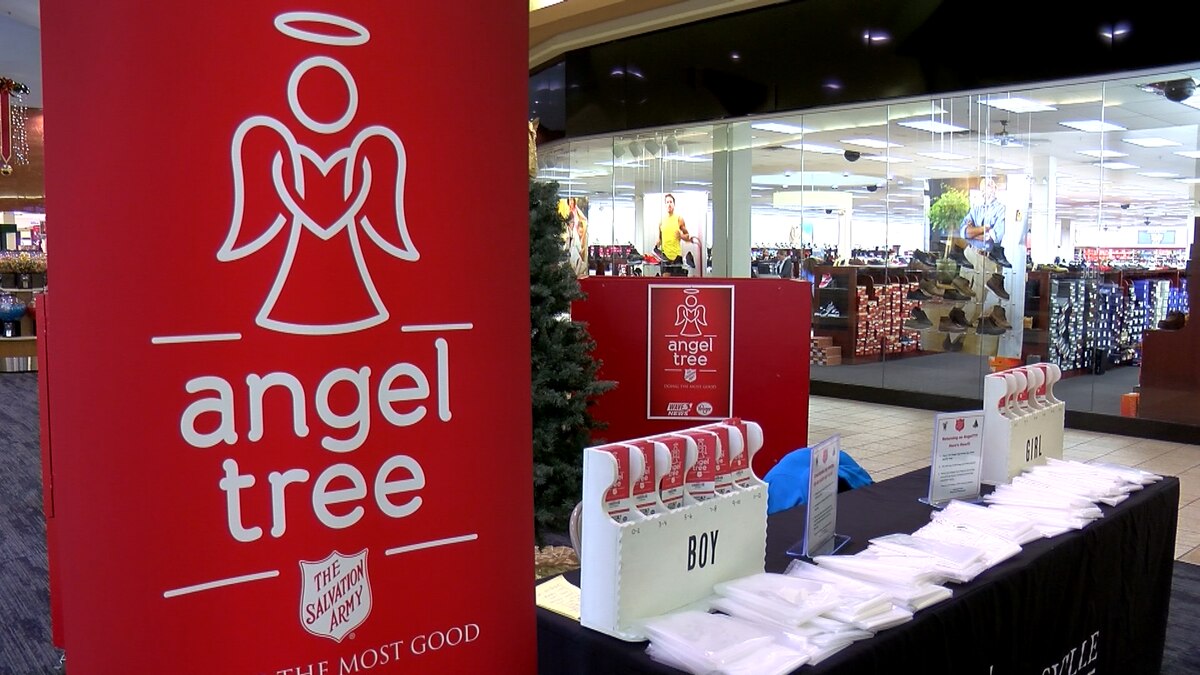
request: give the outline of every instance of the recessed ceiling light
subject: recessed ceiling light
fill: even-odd
[[[1188,158],[1193,159],[1200,159],[1200,151],[1175,151],[1174,154]]]
[[[860,158],[867,161],[872,161],[897,164],[900,163],[909,163],[914,161],[908,158],[891,155],[864,155]]]
[[[1105,169],[1118,170],[1123,170],[1139,168],[1138,166],[1124,162],[1107,162],[1103,161],[1101,162],[1093,163],[1093,166],[1098,166]]]
[[[1123,157],[1127,157],[1129,154],[1116,151],[1103,149],[1099,150],[1094,150],[1076,151],[1080,154],[1101,159],[1110,159]]]
[[[1147,172],[1139,172],[1138,175],[1153,178],[1175,178],[1179,177],[1179,174],[1169,172],[1153,171]]]
[[[853,138],[851,139],[842,139],[840,142],[847,144],[876,149],[896,148],[903,147],[902,145],[872,138]]]
[[[788,134],[801,134],[809,132],[813,130],[799,126],[790,124],[774,122],[764,122],[762,123],[752,123],[750,127],[757,130]]]
[[[927,167],[929,170],[950,173],[959,173],[966,172],[968,169],[964,167],[951,165],[931,165]]]
[[[1156,148],[1178,146],[1182,144],[1168,139],[1156,137],[1143,137],[1141,138],[1128,138],[1122,139],[1124,142],[1147,148]]]
[[[1125,127],[1100,120],[1076,120],[1060,122],[1059,125],[1076,129],[1080,131],[1095,133],[1113,131],[1126,131]]]
[[[1200,183],[1200,178],[1186,178],[1184,179],[1177,179],[1176,183],[1179,182],[1185,184],[1195,184]]]
[[[823,154],[842,154],[843,150],[840,148],[810,143],[801,142],[781,145],[785,148]]]
[[[988,97],[990,98],[980,100],[980,104],[1015,113],[1045,112],[1058,110],[1056,108],[1027,99],[1019,97],[1011,97],[997,98]]]
[[[1025,168],[1020,165],[1000,162],[987,164],[986,167],[987,168],[999,171],[1017,171]]]
[[[968,131],[967,128],[933,120],[914,120],[896,123],[902,126],[934,133],[950,133]]]
[[[956,161],[969,159],[969,155],[963,155],[954,153],[938,151],[938,152],[917,153],[918,155],[941,161]]]
[[[713,184],[708,181],[688,180],[676,180],[675,183],[679,185],[709,186]]]

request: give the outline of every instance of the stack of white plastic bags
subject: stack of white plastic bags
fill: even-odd
[[[984,498],[991,508],[1012,516],[1027,520],[1046,537],[1053,536],[1075,529],[1080,529],[1103,515],[1098,504],[1116,505],[1144,486],[1162,479],[1159,475],[1139,469],[1109,464],[1091,464],[1050,458],[1046,464],[1033,467],[1014,477],[1009,484],[1000,485]]]
[[[805,664],[816,664],[856,641],[913,619],[912,613],[952,597],[952,590],[943,584],[968,582],[989,568],[1019,553],[1024,543],[1083,527],[1102,515],[1097,503],[1114,505],[1162,476],[1131,467],[1049,459],[1046,464],[1031,468],[985,497],[986,506],[954,500],[931,514],[931,522],[911,534],[892,534],[871,539],[868,548],[854,555],[816,555],[811,563],[796,559],[784,574],[762,573],[718,584],[708,606],[722,615],[694,609],[657,617],[642,624],[651,641],[646,652],[655,660],[697,675],[783,675]]]

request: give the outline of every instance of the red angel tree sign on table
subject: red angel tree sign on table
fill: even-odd
[[[523,138],[527,16],[518,5],[463,0],[439,4],[318,2],[302,11],[287,2],[236,3],[226,0],[195,7],[114,0],[101,9],[48,0],[43,5],[47,91],[62,157],[48,147],[47,199],[62,221],[90,224],[64,231],[55,252],[62,270],[47,301],[46,361],[51,531],[61,559],[94,563],[64,565],[52,595],[62,607],[66,649],[79,673],[294,673],[531,672],[534,668],[528,359],[528,287],[522,265],[490,271],[486,291],[438,276],[461,261],[464,234],[451,227],[443,187],[460,171],[454,159],[479,141],[431,133],[438,125],[475,129],[495,161],[480,170],[496,191],[487,204],[498,227],[512,227],[494,245],[503,260],[527,256]],[[99,106],[114,72],[156,94],[148,106]],[[137,280],[122,288],[120,313],[95,282],[116,270],[136,270]],[[118,236],[134,212],[157,216],[133,237]],[[491,56],[484,64],[461,52],[464,40]]]

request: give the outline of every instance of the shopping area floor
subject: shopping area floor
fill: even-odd
[[[835,434],[841,434],[841,447],[878,482],[930,465],[934,412],[857,401],[811,396],[809,404],[809,444],[816,443]],[[1180,481],[1180,500],[1175,552],[1176,560],[1200,565],[1200,445],[1170,442],[1067,429],[1064,440],[1064,458],[1086,462],[1101,461],[1139,467],[1159,474],[1177,476]]]

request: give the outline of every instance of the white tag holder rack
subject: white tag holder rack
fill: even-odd
[[[984,431],[981,482],[993,485],[1005,483],[1028,467],[1045,463],[1047,457],[1062,459],[1065,421],[1065,403],[1054,396],[1053,386],[1061,377],[1061,369],[1053,363],[1040,363],[1014,368],[987,375],[984,379]]]
[[[651,516],[635,508],[626,522],[617,522],[608,512],[604,495],[618,481],[618,465],[612,453],[592,447],[584,452],[581,551],[581,625],[626,641],[648,640],[640,624],[643,620],[682,609],[705,606],[717,583],[765,571],[766,539],[767,485],[746,468],[728,490],[718,491],[701,501],[687,497],[683,505],[672,510],[661,507]],[[745,453],[747,468],[754,454],[762,447],[762,430],[756,423],[744,421],[745,439],[737,425],[730,425],[728,457]],[[671,461],[662,439],[697,430],[713,429],[718,423],[640,439],[655,444],[655,485],[659,485]],[[696,441],[688,437],[685,465],[689,471],[697,456]]]

